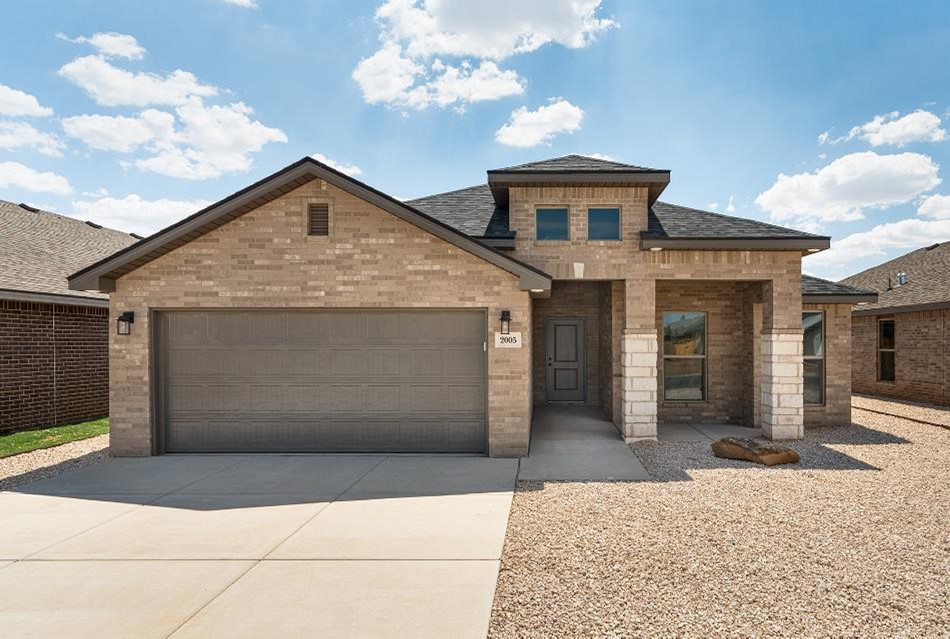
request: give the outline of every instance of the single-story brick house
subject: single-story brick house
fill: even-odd
[[[830,238],[659,202],[671,172],[574,155],[490,171],[485,184],[404,203],[310,158],[304,158],[176,224],[69,277],[71,289],[109,292],[112,319],[134,314],[129,334],[111,334],[111,442],[119,455],[222,451],[355,451],[468,452],[510,457],[527,453],[535,403],[599,405],[626,439],[651,438],[667,421],[731,422],[759,426],[769,438],[802,438],[804,425],[850,421],[850,311],[853,303],[877,298],[871,293],[801,276],[801,256],[827,248]]]
[[[856,307],[852,314],[852,384],[856,392],[880,395],[914,401],[950,405],[950,241],[921,248],[842,280],[843,284],[878,292],[878,302]]]
[[[90,223],[40,210],[34,207],[0,200],[0,432],[34,428],[99,418],[108,415],[108,296],[102,293],[69,290],[66,278],[72,272],[134,243],[139,238]]]

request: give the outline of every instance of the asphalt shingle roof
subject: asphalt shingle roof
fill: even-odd
[[[104,299],[109,298],[106,294],[69,290],[66,276],[88,265],[136,242],[136,238],[130,234],[102,227],[96,228],[81,220],[45,211],[32,211],[11,202],[0,200],[0,289]]]
[[[467,234],[476,237],[512,237],[508,224],[508,209],[497,206],[488,185],[484,184],[407,201],[406,204]]]
[[[803,274],[802,276],[802,291],[803,295],[826,295],[830,296],[853,295],[863,295],[872,294],[873,291],[858,288]]]
[[[498,172],[567,172],[586,171],[625,172],[638,171],[649,172],[666,170],[627,164],[609,160],[572,154],[564,156],[491,170],[489,173]]]
[[[875,291],[880,295],[877,303],[863,306],[861,310],[872,309],[882,309],[950,302],[950,242],[943,242],[919,249],[841,280],[845,284]],[[907,275],[906,283],[899,286],[897,276],[901,271]],[[888,291],[889,281],[892,288]]]
[[[758,238],[777,239],[788,238],[793,239],[816,238],[820,236],[759,221],[725,215],[658,201],[651,206],[648,216],[648,229],[641,235],[650,238],[709,239],[732,238],[747,239]]]

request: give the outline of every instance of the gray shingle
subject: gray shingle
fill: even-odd
[[[863,306],[861,310],[894,308],[899,307],[950,302],[950,242],[943,242],[919,249],[841,280],[842,283],[874,291],[879,294],[879,302]],[[897,274],[901,272],[905,273],[907,277],[906,283],[898,286]]]
[[[105,299],[105,294],[68,290],[66,276],[137,241],[132,235],[107,228],[96,228],[81,220],[45,211],[31,211],[11,202],[0,200],[0,289]]]
[[[658,201],[650,208],[648,219],[648,229],[640,234],[646,238],[694,239],[751,239],[755,238],[776,239],[788,239],[820,238],[820,236],[759,221],[725,215]]]
[[[422,212],[467,234],[476,237],[509,237],[513,235],[508,228],[508,208],[498,208],[487,183],[408,201],[406,203]]]
[[[873,294],[873,291],[858,288],[803,274],[802,277],[802,295],[814,295],[843,296],[853,295],[857,296]]]
[[[656,169],[574,154],[491,170],[488,173],[501,172],[522,172],[526,173],[539,172],[569,172],[588,171],[609,172],[613,171],[622,172],[642,171],[644,172],[665,171],[664,169]]]

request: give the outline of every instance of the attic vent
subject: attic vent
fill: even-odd
[[[28,205],[24,203],[19,203],[19,207],[20,207],[28,211],[36,213],[41,212],[38,208]]]
[[[308,213],[308,235],[313,236],[329,236],[329,205],[326,203],[309,204]]]
[[[91,221],[85,221],[85,225],[86,224],[91,227],[97,229],[101,229],[102,225],[97,224]]]
[[[940,243],[936,243],[932,245],[925,248],[927,249],[925,250],[929,251],[937,248],[941,246],[941,244]]]
[[[901,286],[907,283],[907,276],[905,272],[899,272],[897,275],[897,286]]]

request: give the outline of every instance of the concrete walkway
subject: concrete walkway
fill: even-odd
[[[619,432],[597,407],[577,406],[559,407],[553,406],[535,406],[529,457],[521,458],[518,474],[519,480],[559,480],[572,481],[647,480],[651,479],[644,467],[621,437]]]
[[[364,637],[385,636],[484,637],[487,631],[518,461],[469,457],[220,455],[115,459],[0,495],[0,627],[4,636],[78,637],[244,637],[279,636]]]
[[[760,429],[745,426],[730,424],[700,424],[678,423],[660,423],[657,429],[657,441],[679,442],[714,441],[726,437],[751,438],[762,438],[762,433]]]

